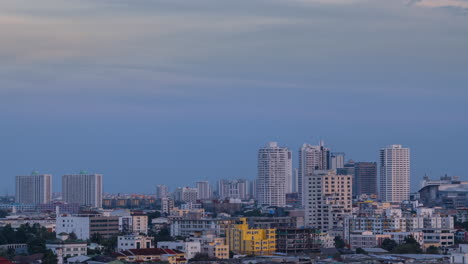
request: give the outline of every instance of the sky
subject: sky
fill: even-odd
[[[171,0],[1,0],[0,8],[0,194],[14,194],[14,175],[27,175],[36,170],[54,175],[54,193],[61,190],[61,175],[83,171],[104,174],[104,191],[111,193],[154,193],[156,184],[168,184],[172,189],[178,186],[193,186],[196,180],[215,181],[222,178],[256,178],[257,150],[270,140],[292,149],[294,160],[302,143],[317,143],[322,139],[333,151],[346,152],[346,158],[358,161],[377,161],[379,148],[398,143],[411,148],[412,191],[417,190],[424,173],[436,178],[446,173],[468,180],[466,165],[468,117],[468,0],[201,0],[193,1]]]

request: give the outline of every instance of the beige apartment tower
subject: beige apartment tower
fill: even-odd
[[[352,175],[337,175],[335,170],[315,170],[313,174],[305,177],[305,217],[305,226],[312,227],[321,230],[325,232],[331,229],[342,226],[345,216],[351,214],[352,208]]]
[[[379,198],[385,202],[394,202],[399,203],[406,200],[409,200],[410,188],[410,148],[404,148],[400,145],[391,145],[380,150],[380,189]]]

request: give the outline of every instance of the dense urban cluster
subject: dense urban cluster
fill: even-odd
[[[60,263],[117,263],[136,262],[182,264],[189,262],[234,263],[269,263],[273,262],[292,263],[468,263],[468,225],[468,183],[455,176],[443,176],[435,181],[424,175],[419,192],[410,193],[410,149],[394,144],[379,150],[379,161],[346,161],[344,152],[333,152],[322,143],[318,145],[305,144],[299,148],[297,166],[294,166],[292,151],[271,141],[258,151],[258,176],[254,179],[222,179],[215,182],[199,181],[193,186],[180,186],[171,191],[163,182],[156,182],[155,194],[103,194],[104,175],[84,172],[72,175],[62,175],[62,192],[52,192],[52,175],[34,172],[30,175],[16,176],[16,197],[2,196],[0,203],[0,263]]]

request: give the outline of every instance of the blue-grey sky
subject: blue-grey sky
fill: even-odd
[[[296,158],[298,149],[303,142],[316,143],[322,138],[332,150],[346,152],[348,158],[360,161],[376,161],[379,148],[392,144],[402,144],[411,148],[413,191],[425,172],[436,178],[445,173],[466,178],[466,160],[468,121],[468,0],[238,0],[234,1],[214,0],[74,0],[1,0],[0,5],[0,193],[14,193],[14,175],[28,174],[34,170],[54,175],[54,191],[60,191],[60,175],[85,170],[104,174],[105,192],[153,192],[155,184],[190,185],[200,179],[255,178],[257,149],[272,139],[291,148]]]

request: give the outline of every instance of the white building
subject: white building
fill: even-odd
[[[201,246],[200,242],[196,241],[163,241],[157,243],[157,248],[167,249],[178,250],[184,252],[188,260],[192,259],[196,254],[201,252]]]
[[[297,191],[299,194],[299,199],[304,207],[305,202],[305,198],[304,194],[306,191],[304,184],[305,176],[310,175],[316,170],[328,170],[330,167],[330,150],[324,147],[322,141],[319,146],[315,146],[308,144],[303,144],[299,151],[299,166],[297,178]]]
[[[259,205],[263,205],[284,207],[286,204],[286,193],[292,193],[292,152],[287,148],[278,146],[277,142],[269,142],[266,147],[262,148],[258,151],[258,167],[257,190],[257,196]]]
[[[122,236],[118,236],[117,247],[119,252],[120,251],[132,249],[139,249],[152,248],[154,247],[153,242],[154,237],[149,237],[141,235],[126,235]]]
[[[325,232],[333,228],[342,227],[345,216],[350,215],[352,210],[352,175],[337,175],[335,170],[324,171],[322,170],[315,170],[313,174],[305,177],[306,198],[305,209],[305,225],[307,226],[316,228]]]
[[[211,187],[208,181],[198,181],[197,183],[196,181],[197,195],[197,199],[203,200],[210,199],[211,199],[212,195],[212,192]]]
[[[63,264],[64,262],[64,258],[74,257],[87,255],[87,242],[85,241],[79,241],[75,242],[71,241],[64,241],[58,240],[56,241],[51,241],[47,242],[46,247],[46,248],[51,250],[57,257],[58,264]]]
[[[382,201],[393,202],[401,202],[409,199],[410,189],[410,148],[404,148],[400,145],[393,145],[380,149],[380,193],[379,195]]]
[[[69,234],[73,232],[75,233],[78,239],[82,240],[86,240],[90,238],[90,217],[77,216],[63,215],[59,215],[56,219],[56,233],[58,234],[65,233]]]
[[[32,175],[24,176],[16,176],[16,189],[15,202],[19,204],[33,204],[50,203],[52,196],[52,175],[48,174],[43,174],[41,175],[36,172],[33,172]]]
[[[218,189],[219,197],[220,199],[233,198],[240,199],[244,200],[248,198],[248,184],[247,180],[240,179],[236,180],[227,180],[223,179],[218,182]]]
[[[84,172],[79,173],[81,174],[69,175],[64,175],[62,178],[62,189],[63,201],[70,203],[77,203],[81,205],[86,206],[101,208],[102,206],[102,174],[88,174]]]
[[[345,160],[345,153],[341,152],[332,152],[331,154],[330,165],[330,169],[344,168]]]
[[[174,192],[174,199],[177,201],[190,202],[194,203],[197,201],[198,197],[198,191],[196,188],[184,187],[178,187]]]
[[[157,185],[156,188],[156,197],[157,199],[161,199],[167,197],[169,195],[168,191],[168,187],[165,185]]]

